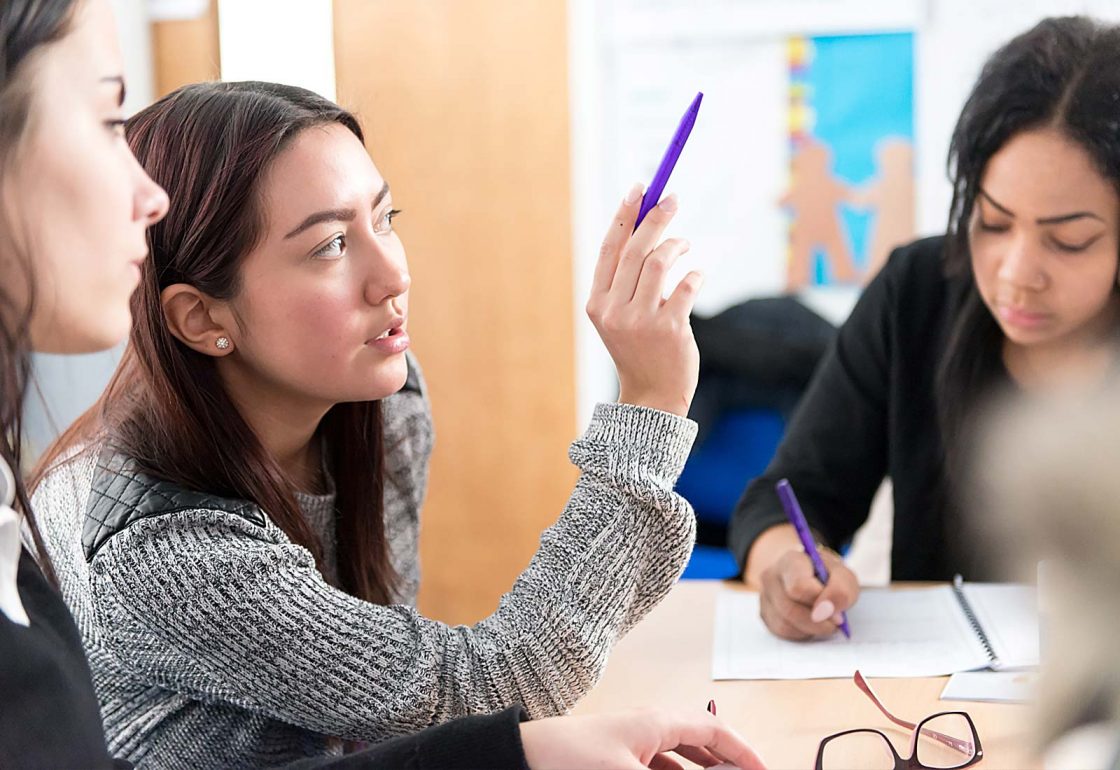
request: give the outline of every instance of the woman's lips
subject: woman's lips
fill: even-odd
[[[395,354],[402,353],[408,349],[410,345],[410,339],[402,324],[391,328],[380,336],[367,341],[366,345],[386,354]]]
[[[1000,318],[1005,322],[1014,326],[1026,328],[1034,328],[1043,324],[1050,318],[1050,314],[1018,308],[1008,305],[999,305],[998,310]]]

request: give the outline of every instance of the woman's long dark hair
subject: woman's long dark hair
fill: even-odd
[[[167,217],[147,230],[150,254],[132,302],[134,326],[125,355],[102,399],[54,444],[40,464],[40,474],[71,447],[101,435],[148,473],[196,490],[254,502],[296,543],[308,548],[321,564],[322,547],[301,514],[292,483],[238,411],[222,385],[213,358],[188,348],[170,333],[161,304],[162,289],[183,282],[219,300],[238,295],[242,260],[261,239],[264,220],[259,184],[270,164],[305,128],[338,122],[363,141],[363,134],[355,117],[330,101],[302,88],[257,82],[231,83],[214,82],[185,86],[130,118],[125,134],[142,167],[168,192],[171,202]],[[337,491],[338,570],[342,588],[364,600],[387,604],[393,599],[396,577],[389,560],[382,515],[383,456],[380,405],[377,401],[336,404],[319,426]]]
[[[28,522],[42,570],[49,580],[57,585],[57,581],[29,504],[26,489],[21,479],[22,408],[30,376],[30,322],[34,304],[35,286],[32,254],[20,254],[14,231],[17,224],[9,210],[0,213],[0,264],[3,268],[3,278],[0,282],[0,455],[12,469],[16,481],[15,507]],[[32,74],[29,70],[30,57],[44,46],[59,40],[68,34],[76,0],[5,0],[0,5],[0,178],[7,177],[14,156],[28,126],[33,92]],[[19,295],[10,294],[9,289],[22,284]]]
[[[948,164],[953,189],[945,256],[947,274],[961,278],[965,286],[961,309],[949,333],[946,351],[938,370],[936,390],[940,424],[950,473],[956,477],[962,471],[971,439],[967,426],[999,375],[1004,336],[980,297],[972,271],[969,229],[983,173],[992,156],[1018,133],[1048,127],[1055,128],[1086,151],[1099,171],[1120,192],[1120,27],[1101,25],[1085,17],[1048,18],[1009,42],[988,59],[965,105],[952,136]]]

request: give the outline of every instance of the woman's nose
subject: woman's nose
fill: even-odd
[[[1013,239],[1001,260],[998,276],[1001,281],[1012,287],[1038,291],[1045,287],[1046,280],[1039,248],[1024,235]]]
[[[377,305],[405,294],[409,290],[411,283],[411,278],[403,258],[399,258],[386,254],[382,259],[376,260],[372,270],[372,274],[366,282],[366,297],[369,304]]]
[[[147,227],[159,221],[167,214],[169,207],[169,198],[165,190],[151,179],[144,171],[140,168],[140,178],[134,197],[134,220],[143,222]]]

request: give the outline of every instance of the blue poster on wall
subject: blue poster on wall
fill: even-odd
[[[783,202],[790,216],[788,285],[791,290],[814,285],[861,284],[875,274],[893,247],[911,239],[914,233],[913,106],[914,45],[912,33],[797,37],[789,40],[791,166],[789,187]]]

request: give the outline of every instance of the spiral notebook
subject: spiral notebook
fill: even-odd
[[[935,676],[988,668],[996,670],[1037,666],[1039,654],[1036,590],[1026,585],[967,583],[958,580],[954,584],[912,589],[864,589],[856,605],[847,614],[852,634],[850,641],[838,633],[825,641],[793,642],[777,638],[766,629],[759,616],[759,596],[754,593],[727,590],[717,597],[713,654],[713,679],[802,679],[850,677],[857,669],[868,677],[910,677]]]

